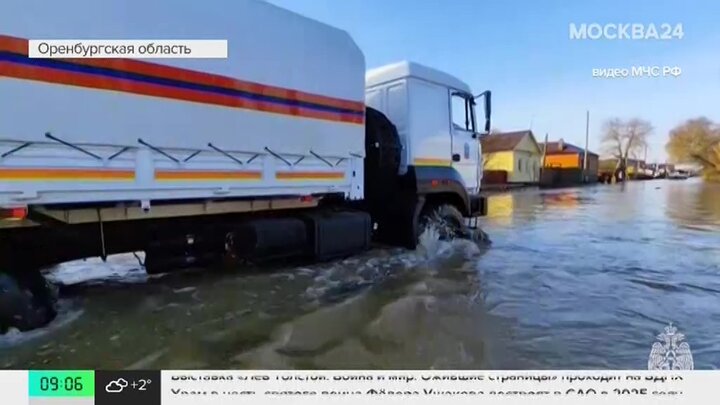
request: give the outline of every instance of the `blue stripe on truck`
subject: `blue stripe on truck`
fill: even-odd
[[[188,82],[172,79],[148,76],[130,72],[126,72],[92,66],[81,65],[59,60],[36,58],[31,58],[10,53],[2,52],[0,56],[0,61],[22,64],[52,69],[58,69],[80,73],[141,82],[145,83],[205,92],[249,99],[255,101],[266,102],[312,109],[316,110],[360,116],[364,116],[364,112],[343,108],[328,106],[295,100],[290,100],[272,96],[252,93],[244,91]]]

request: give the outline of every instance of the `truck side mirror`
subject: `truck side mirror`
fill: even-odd
[[[487,90],[473,98],[476,99],[480,97],[484,97],[484,102],[485,124],[485,134],[489,133],[491,129],[491,114],[492,110],[491,103],[492,105],[491,96],[491,90]]]
[[[485,105],[484,103],[485,111],[485,133],[489,133],[491,129],[491,90],[490,92],[489,90],[485,92]]]

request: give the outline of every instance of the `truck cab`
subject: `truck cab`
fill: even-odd
[[[470,87],[459,79],[441,71],[415,63],[405,61],[370,70],[366,74],[365,101],[367,110],[366,124],[365,196],[370,204],[369,210],[377,220],[379,239],[403,244],[412,248],[430,221],[443,223],[453,230],[448,235],[475,237],[483,232],[477,228],[477,218],[487,214],[486,199],[480,195],[482,176],[482,164],[481,137],[490,130],[491,103],[489,90],[474,96]],[[476,99],[484,98],[484,133],[479,129],[477,120]],[[376,169],[378,164],[386,169]]]
[[[366,105],[383,112],[396,127],[402,148],[398,175],[403,175],[413,168],[452,168],[462,180],[463,187],[469,195],[479,194],[482,177],[482,155],[476,108],[476,98],[467,84],[452,75],[415,63],[406,61],[371,70],[366,73]],[[489,92],[485,92],[486,127],[489,127]]]

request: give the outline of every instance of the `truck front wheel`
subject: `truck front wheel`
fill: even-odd
[[[449,240],[457,238],[470,238],[471,232],[467,226],[464,218],[462,214],[454,205],[448,204],[441,204],[427,207],[421,215],[419,227],[419,235],[422,235],[428,228],[432,228],[438,233],[441,240]]]

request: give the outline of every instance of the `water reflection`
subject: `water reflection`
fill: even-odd
[[[488,216],[483,220],[496,225],[509,226],[518,222],[523,222],[534,221],[546,208],[544,201],[545,194],[536,189],[526,189],[508,193],[492,195],[488,196]]]
[[[576,209],[580,204],[580,196],[578,190],[573,190],[569,191],[560,191],[552,193],[546,193],[542,194],[544,206],[548,208],[567,209]]]
[[[720,345],[716,338],[720,325],[720,307],[713,303],[720,299],[720,229],[717,222],[716,201],[720,201],[720,188],[693,182],[650,181],[544,193],[543,206],[547,208],[534,224],[516,220],[510,228],[491,222],[488,232],[495,237],[493,247],[481,262],[482,279],[494,314],[514,319],[513,338],[504,342],[515,356],[512,368],[644,368],[654,336],[671,320],[687,335],[692,348],[701,354],[695,356],[696,368],[713,368],[720,364]]]
[[[515,203],[517,196],[513,194],[506,194],[493,195],[488,197],[488,219],[489,219],[499,224],[508,225],[512,224]]]
[[[669,182],[667,185],[667,191],[665,194],[665,203],[667,216],[671,218],[681,226],[685,227],[715,231],[720,223],[720,184],[714,183],[706,183],[702,182],[698,179],[690,179],[692,180]]]

